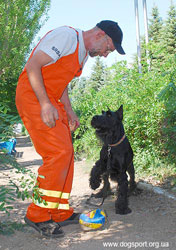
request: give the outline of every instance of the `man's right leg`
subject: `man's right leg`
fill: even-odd
[[[33,203],[29,206],[26,217],[34,222],[40,222],[45,221],[52,218],[52,214],[58,215],[58,221],[62,221],[65,220],[71,216],[73,212],[73,209],[69,207],[68,200],[71,191],[73,175],[73,148],[70,136],[70,133],[68,128],[62,121],[58,120],[54,128],[49,128],[46,130],[34,129],[30,129],[29,132],[35,147],[36,151],[42,156],[43,160],[43,165],[39,168],[38,173],[37,184],[39,188],[39,191],[42,195],[42,199],[48,203],[46,205],[40,203],[36,200],[33,200]],[[67,188],[64,187],[67,182]]]

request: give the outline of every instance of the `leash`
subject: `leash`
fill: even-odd
[[[113,144],[108,144],[108,151],[107,149],[108,153],[107,167],[107,171],[106,173],[108,178],[110,169],[111,163],[110,165],[111,155],[111,149],[112,147],[116,147],[117,146],[123,142],[126,136],[125,133],[123,136],[117,143]],[[93,192],[87,200],[86,199],[86,204],[93,205],[91,206],[99,207],[103,205],[104,201],[106,198],[104,194],[103,195],[102,202],[99,204],[98,205],[96,204],[91,203],[92,196],[93,198],[94,196]]]

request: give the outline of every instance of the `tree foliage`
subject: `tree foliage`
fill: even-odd
[[[24,67],[28,53],[30,52],[30,46],[35,36],[41,27],[44,23],[46,19],[46,15],[50,5],[50,0],[7,0],[5,1],[0,1],[0,49],[1,47],[0,54],[0,136],[10,132],[11,127],[12,123],[14,123],[18,120],[16,108],[15,103],[15,97],[17,81],[23,67]]]
[[[168,13],[168,17],[165,23],[165,25],[162,32],[162,38],[163,46],[167,52],[167,54],[176,54],[176,8],[173,4],[173,2],[171,2],[172,4],[170,6]]]
[[[144,39],[142,39],[142,64],[145,66],[147,59],[146,50],[150,51],[149,52],[149,58],[152,70],[153,69],[158,69],[159,72],[160,70],[160,65],[162,65],[168,58],[168,56],[176,54],[176,7],[174,6],[172,0],[169,8],[167,20],[162,20],[157,6],[154,6],[152,10],[151,17],[149,21],[149,42],[147,46],[146,45]]]
[[[30,46],[35,36],[43,24],[46,18],[41,19],[47,12],[49,8],[50,4],[50,0],[9,0],[3,1],[1,0],[0,5],[0,49],[1,47],[0,54],[0,104],[8,107],[8,112],[12,113],[16,113],[15,102],[15,91],[18,78],[25,63],[27,55],[30,51]]]
[[[155,6],[152,8],[151,19],[149,21],[149,40],[154,41],[152,42],[158,43],[160,40],[160,35],[163,24],[162,18],[160,17],[158,8],[159,7]]]
[[[95,63],[92,69],[92,71],[89,81],[88,85],[86,85],[86,87],[94,89],[96,91],[97,91],[105,84],[106,80],[106,73],[105,66],[101,60],[100,57],[96,57]]]

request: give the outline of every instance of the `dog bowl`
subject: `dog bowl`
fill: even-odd
[[[101,209],[96,209],[86,214],[83,213],[80,215],[79,222],[83,230],[87,231],[92,230],[96,230],[101,228],[104,227],[105,223],[106,223],[107,217],[106,212]]]

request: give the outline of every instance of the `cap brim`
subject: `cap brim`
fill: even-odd
[[[125,53],[121,45],[120,44],[113,41],[113,43],[116,49],[119,54],[125,55]]]

